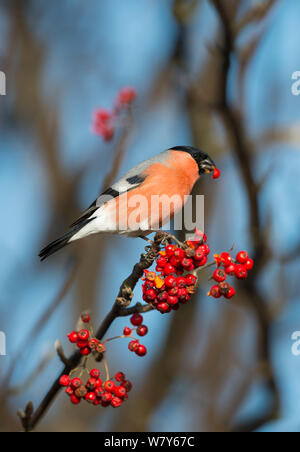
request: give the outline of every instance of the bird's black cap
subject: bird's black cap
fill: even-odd
[[[196,148],[197,147],[190,146],[186,146],[182,145],[184,146],[175,146],[169,149],[170,150],[185,152],[189,153],[194,159],[198,165],[200,174],[204,172],[206,172],[206,170],[213,170],[216,166],[215,164],[208,154],[203,151]]]

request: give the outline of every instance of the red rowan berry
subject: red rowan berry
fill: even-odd
[[[81,402],[81,399],[76,396],[73,394],[72,396],[71,394],[70,400],[72,404],[77,405]]]
[[[202,254],[204,255],[202,256],[206,255],[206,245],[202,244],[204,245],[199,245],[196,250],[198,252]]]
[[[187,285],[195,285],[197,280],[197,277],[195,275],[189,274],[187,275],[186,276],[186,281]]]
[[[114,390],[115,397],[116,396],[120,398],[123,398],[126,394],[126,390],[124,386],[116,386]]]
[[[205,251],[201,248],[203,247],[198,247],[195,252],[195,256],[193,257],[197,260],[199,260],[203,259],[204,255],[205,257]]]
[[[178,296],[180,300],[181,300],[185,299],[188,294],[187,290],[185,289],[187,288],[180,288],[178,291]]]
[[[99,370],[95,368],[96,369],[92,369],[90,372],[90,375],[91,377],[96,379],[100,377],[100,372]]]
[[[90,321],[90,316],[87,314],[82,314],[81,317],[82,322],[87,323],[91,322]]]
[[[239,263],[236,267],[235,274],[238,279],[246,279],[247,277],[247,271],[244,265],[240,264]]]
[[[213,172],[212,178],[214,179],[218,179],[220,177],[221,173],[219,169],[215,168]]]
[[[84,348],[88,346],[88,341],[86,340],[82,340],[78,338],[76,343],[78,348]]]
[[[181,264],[184,269],[189,269],[193,264],[193,260],[190,258],[189,258],[186,257],[181,260]]]
[[[135,353],[139,356],[145,356],[147,352],[147,350],[145,346],[140,344],[135,351]]]
[[[170,275],[165,278],[165,286],[169,288],[171,288],[175,286],[176,286],[176,284],[177,278],[173,276]]]
[[[90,403],[94,403],[95,399],[96,401],[96,396],[95,392],[89,392],[84,396],[86,397],[84,397],[86,401]]]
[[[83,329],[79,331],[78,335],[78,339],[82,341],[87,341],[89,338],[90,334],[88,330],[87,329]]]
[[[218,268],[214,271],[213,275],[213,279],[218,282],[222,282],[226,280],[227,275],[226,275],[225,271],[219,268]]]
[[[128,345],[129,350],[133,352],[135,352],[139,345],[139,342],[136,340],[132,340],[134,341],[130,341]]]
[[[168,290],[168,295],[171,296],[177,296],[178,294],[179,288],[176,286],[173,287]]]
[[[166,291],[162,291],[164,292],[160,292],[157,297],[160,302],[166,301],[168,297],[168,292]]]
[[[221,294],[220,289],[218,285],[214,285],[210,290],[209,295],[213,296],[215,298],[220,298],[221,296]]]
[[[112,126],[105,126],[107,127],[103,127],[102,132],[99,134],[102,135],[104,140],[106,141],[110,141],[113,137],[115,132],[115,128]]]
[[[132,383],[128,380],[126,380],[122,382],[121,385],[122,386],[126,389],[126,392],[130,392],[130,391],[132,388]]]
[[[165,248],[165,250],[168,257],[169,255],[169,257],[173,255],[174,255],[175,249],[176,249],[175,245],[167,245]]]
[[[168,296],[168,297],[167,301],[169,305],[173,306],[177,304],[179,301],[178,297],[176,296]]]
[[[145,282],[142,286],[143,290],[145,291],[153,288],[154,286],[154,282],[152,281],[145,281]]]
[[[65,393],[70,396],[74,394],[74,391],[71,386],[69,386],[65,389]]]
[[[117,101],[120,105],[122,107],[129,104],[133,102],[136,97],[137,93],[135,88],[131,87],[123,87],[119,92],[117,96]]]
[[[160,256],[157,260],[156,262],[159,267],[164,268],[165,266],[168,262],[168,260],[164,257]]]
[[[116,373],[115,377],[116,381],[121,382],[125,381],[125,374],[123,372],[120,372]]]
[[[96,381],[96,387],[98,388],[102,388],[103,381],[102,383],[102,381],[99,377]]]
[[[60,385],[66,387],[70,385],[71,380],[69,376],[68,375],[64,375],[62,376],[61,376],[59,381]]]
[[[110,403],[111,399],[112,401],[113,396],[111,392],[104,392],[101,397],[102,401],[105,403]]]
[[[202,267],[202,266],[206,265],[207,261],[208,260],[206,255],[200,260],[195,261],[195,264],[196,268]]]
[[[97,397],[102,397],[102,396],[104,393],[104,389],[101,387],[96,387],[94,391]]]
[[[229,299],[233,297],[235,294],[235,289],[232,287],[230,287],[228,291],[225,292],[227,293],[224,293],[225,298]]]
[[[236,264],[232,262],[232,263],[228,265],[225,269],[226,274],[233,276],[235,275],[236,265]]]
[[[174,256],[180,260],[181,261],[185,256],[184,250],[183,250],[180,248],[176,248],[174,252]]]
[[[222,264],[226,267],[232,263],[232,258],[229,253],[225,252],[222,252],[220,256]]]
[[[123,335],[128,336],[130,335],[132,330],[131,329],[130,327],[125,327],[123,331]]]
[[[145,336],[148,332],[148,327],[145,325],[141,325],[137,327],[136,333],[140,336]]]
[[[142,324],[143,320],[143,316],[140,314],[136,313],[135,315],[134,313],[130,319],[130,322],[135,326],[140,326],[138,325]]]
[[[144,297],[145,301],[151,301],[155,299],[156,297],[156,291],[153,289],[149,289],[145,292]]]
[[[80,352],[82,356],[86,356],[90,354],[91,352],[90,348],[88,347],[83,347],[85,348],[81,348],[80,351]]]
[[[175,268],[172,264],[168,263],[164,268],[164,272],[166,275],[170,275],[170,274],[175,272]]]
[[[74,331],[72,332],[67,336],[70,342],[72,343],[76,343],[78,338],[78,336],[77,332]]]
[[[237,254],[236,259],[240,264],[245,264],[247,261],[249,257],[247,252],[245,251],[241,251]]]
[[[97,381],[96,378],[91,378],[93,377],[89,378],[86,384],[86,387],[91,390],[94,390],[96,386]]]
[[[111,380],[107,380],[104,384],[104,390],[108,392],[113,392],[115,387],[115,383]]]
[[[116,397],[113,397],[110,403],[112,407],[113,406],[115,408],[120,407],[123,402],[121,398],[120,400],[120,398],[115,396]]]
[[[157,309],[162,313],[165,313],[169,311],[169,306],[166,302],[162,302],[157,305]]]
[[[210,248],[208,244],[206,244],[204,245],[205,249],[205,253],[206,255],[210,254]]]
[[[184,288],[186,286],[187,282],[185,277],[180,276],[176,278],[176,285],[180,288]]]
[[[247,271],[248,270],[252,270],[252,269],[254,265],[254,263],[253,259],[249,258],[244,265]]]
[[[176,268],[176,267],[180,266],[181,259],[177,258],[174,254],[170,259],[170,261],[169,261],[172,266]]]
[[[78,388],[81,386],[82,386],[82,382],[80,378],[76,378],[76,377],[72,379],[70,383],[71,387],[76,390]]]
[[[94,118],[96,118],[100,121],[102,122],[106,122],[110,120],[112,115],[111,116],[111,112],[109,110],[103,108],[96,110],[94,113]]]

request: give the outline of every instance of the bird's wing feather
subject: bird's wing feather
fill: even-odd
[[[102,193],[100,195],[82,214],[76,221],[72,223],[70,227],[78,226],[83,223],[95,213],[99,208],[105,204],[110,200],[117,197],[121,194],[129,191],[139,186],[146,180],[147,176],[147,168],[153,164],[158,162],[165,163],[169,156],[169,151],[163,151],[163,152],[151,158],[140,163],[130,170],[124,174],[121,178]]]
[[[82,214],[76,221],[71,224],[71,228],[85,222],[85,220],[91,217],[99,208],[105,204],[110,200],[117,197],[121,194],[129,191],[141,185],[147,178],[146,174],[136,174],[133,176],[129,176],[128,178],[122,179],[110,187],[101,194]]]

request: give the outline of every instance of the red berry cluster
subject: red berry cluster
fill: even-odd
[[[252,269],[254,264],[253,259],[251,259],[246,251],[241,251],[237,253],[235,260],[228,252],[224,252],[219,255],[217,254],[214,256],[217,267],[213,274],[212,278],[218,283],[213,286],[209,291],[208,296],[212,296],[215,298],[219,298],[223,296],[228,299],[232,298],[235,294],[235,290],[230,284],[226,282],[227,276],[233,276],[239,279],[246,279],[248,275],[248,271]]]
[[[87,356],[94,352],[95,354],[99,354],[104,353],[106,349],[104,344],[102,344],[99,340],[94,337],[92,337],[92,333],[87,329],[82,329],[78,332],[74,331],[68,334],[68,338],[71,343],[76,345],[79,349],[82,356]],[[86,314],[81,315],[81,320],[85,323],[90,323],[90,316]]]
[[[205,265],[210,251],[207,241],[207,236],[202,234],[198,240],[185,242],[186,246],[184,249],[172,244],[165,246],[165,249],[159,252],[159,256],[156,261],[156,272],[145,271],[143,281],[143,300],[150,304],[162,313],[167,313],[173,310],[177,310],[182,302],[183,304],[189,301],[196,288],[197,277],[193,274],[189,273],[185,274]]]
[[[83,400],[96,406],[100,405],[105,407],[109,406],[118,407],[128,398],[128,393],[132,387],[131,381],[127,380],[123,372],[118,372],[115,376],[116,384],[112,379],[108,379],[104,383],[100,377],[100,371],[97,369],[92,369],[89,374],[89,377],[85,384],[83,382],[81,378],[77,377],[71,378],[70,376],[66,375],[61,376],[60,381],[60,385],[66,388],[65,391],[67,395],[69,395],[71,403],[75,405],[79,404]]]
[[[138,335],[142,337],[146,335],[148,332],[148,328],[147,326],[143,324],[143,316],[140,314],[133,314],[130,320],[132,324],[132,325],[137,328],[131,328],[127,326],[125,327],[123,331],[123,335],[127,337],[132,337],[132,333],[135,329],[135,331]],[[130,351],[136,353],[136,355],[141,356],[145,356],[147,352],[147,350],[145,346],[141,344],[140,343],[138,339],[133,338],[133,340],[129,342],[128,347]]]
[[[110,110],[102,108],[95,111],[93,117],[92,129],[94,133],[101,136],[106,141],[110,141],[114,136],[118,117],[123,110],[133,102],[136,97],[137,93],[135,88],[131,87],[123,87],[116,96],[114,108]]]

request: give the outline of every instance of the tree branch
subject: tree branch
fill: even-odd
[[[138,312],[149,312],[153,307],[137,303],[134,307],[128,308],[133,297],[133,291],[138,281],[143,275],[145,269],[151,267],[158,255],[161,243],[165,240],[166,236],[165,232],[158,232],[155,236],[154,240],[146,253],[142,254],[139,262],[135,264],[131,273],[123,282],[121,286],[117,297],[111,309],[97,330],[96,337],[99,341],[102,339],[115,319],[122,316],[126,316]],[[22,421],[23,428],[26,432],[31,431],[35,428],[55,399],[61,388],[59,381],[61,376],[69,373],[78,366],[82,358],[82,356],[79,351],[75,351],[67,360],[67,363],[57,379],[54,382],[44,398],[38,407],[35,411],[31,410],[26,414],[19,410],[18,414]]]

